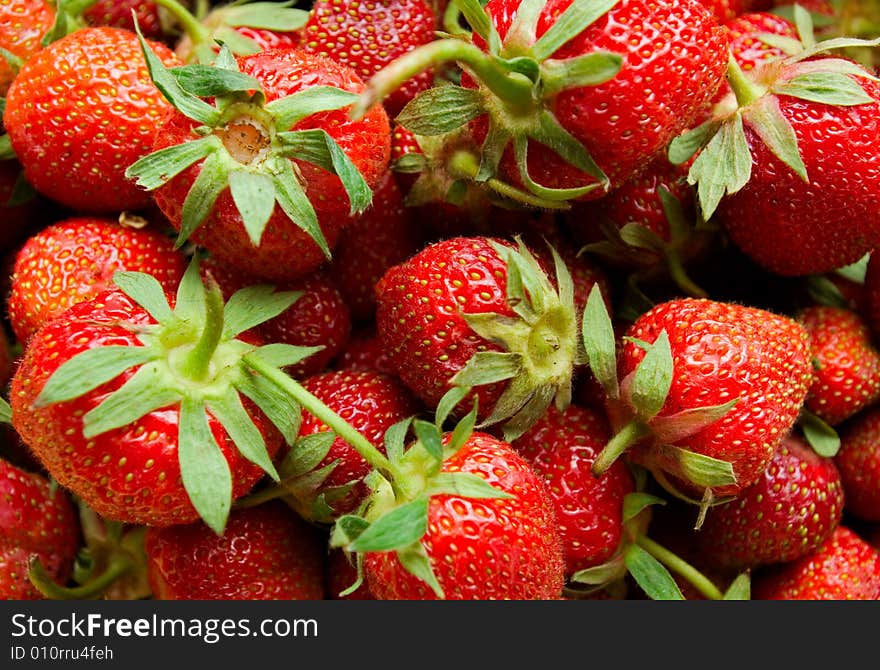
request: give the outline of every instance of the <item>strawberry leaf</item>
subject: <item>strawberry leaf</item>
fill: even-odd
[[[854,106],[874,103],[873,98],[866,93],[860,84],[846,74],[835,72],[814,72],[801,74],[779,83],[773,87],[773,92],[779,95],[786,95],[813,102],[837,106]]]
[[[231,338],[274,318],[287,310],[302,296],[303,291],[276,291],[274,286],[263,284],[243,288],[235,292],[229,299],[224,308],[224,336]]]
[[[660,442],[673,443],[691,436],[709,426],[713,425],[722,418],[739,402],[738,398],[719,405],[687,409],[680,412],[662,417],[655,417],[650,423],[651,431]]]
[[[841,440],[835,429],[818,416],[802,408],[798,423],[806,440],[818,455],[828,458],[832,458],[837,454],[841,446]]]
[[[284,478],[300,475],[314,471],[327,456],[336,438],[336,434],[331,431],[322,431],[314,434],[304,436],[298,439],[286,455],[278,469]]]
[[[751,581],[748,573],[742,573],[735,578],[723,595],[723,600],[751,600]]]
[[[582,318],[582,336],[588,364],[595,378],[609,397],[616,400],[619,396],[619,390],[617,374],[617,361],[616,342],[612,322],[599,286],[595,284],[591,289]]]
[[[11,424],[12,416],[12,410],[10,405],[8,401],[4,398],[0,396],[0,422],[7,424]]]
[[[458,496],[466,498],[483,499],[509,499],[515,496],[495,488],[480,476],[474,474],[458,472],[452,473],[445,473],[441,472],[431,478],[426,491],[429,496],[441,494]]]
[[[193,323],[203,323],[206,317],[206,306],[205,289],[199,273],[199,258],[195,254],[191,259],[177,288],[174,312],[175,317]]]
[[[225,6],[223,13],[223,24],[232,27],[246,27],[263,29],[278,32],[291,32],[296,31],[304,27],[308,20],[308,11],[292,7],[293,2],[249,2],[245,4]]]
[[[226,152],[215,151],[208,154],[203,163],[200,171],[184,200],[180,230],[175,245],[179,249],[189,238],[195,229],[202,224],[212,209],[219,195],[227,186],[231,160]]]
[[[458,386],[476,386],[500,382],[517,376],[522,370],[522,360],[519,354],[507,352],[486,351],[475,353],[463,368],[452,377],[451,383]]]
[[[427,530],[428,498],[423,496],[414,501],[398,506],[372,522],[348,547],[349,551],[366,552],[373,552],[390,551],[404,548],[421,539]]]
[[[444,594],[442,589],[437,580],[435,575],[425,548],[420,542],[415,542],[407,547],[403,548],[397,550],[396,555],[401,564],[407,571],[420,579],[430,587],[438,598],[443,598]]]
[[[293,169],[292,163],[288,159],[280,158],[274,161],[275,171],[275,189],[277,202],[288,217],[314,241],[322,251],[329,261],[331,254],[327,241],[319,224],[315,210],[299,182]]]
[[[222,45],[232,53],[238,56],[252,55],[258,53],[262,50],[259,44],[254,40],[227,26],[221,26],[214,31],[214,41]],[[214,51],[206,44],[196,44],[196,50],[199,62],[210,63],[214,60]]]
[[[128,425],[155,410],[172,406],[183,398],[181,392],[169,386],[157,362],[153,362],[141,366],[122,386],[107,397],[96,407],[83,416],[83,436],[89,439],[106,432]]]
[[[223,96],[238,92],[261,91],[260,82],[250,76],[237,71],[200,64],[191,64],[168,69],[169,73],[175,78],[180,88],[197,97],[208,97]]]
[[[634,519],[643,511],[651,506],[656,504],[665,505],[666,501],[656,496],[641,492],[630,493],[624,496],[622,511],[622,522],[625,523]]]
[[[136,180],[136,184],[149,191],[159,188],[188,167],[217,151],[222,147],[221,141],[215,136],[211,135],[203,138],[168,147],[158,150],[143,157],[128,167],[125,172],[125,176]]]
[[[673,362],[668,335],[664,329],[635,370],[630,391],[632,404],[638,417],[644,421],[648,421],[658,414],[665,402],[672,384],[673,374]]]
[[[495,26],[485,11],[480,0],[454,0],[456,5],[473,31],[487,42],[490,47],[490,53],[497,54],[497,49],[500,42]],[[492,49],[494,43],[495,49]]]
[[[711,119],[671,140],[667,150],[667,157],[672,164],[679,165],[688,161],[699,151],[704,148],[717,133],[722,123],[715,119]]]
[[[578,35],[604,15],[617,4],[620,0],[595,0],[591,2],[572,2],[561,15],[556,16],[550,27],[534,44],[531,49],[531,53],[534,58],[540,61],[547,59],[565,44]]]
[[[413,421],[412,427],[419,441],[423,447],[434,460],[442,462],[443,456],[443,450],[440,430],[433,424],[423,420],[417,419]]]
[[[454,428],[450,439],[445,448],[443,454],[444,459],[454,455],[465,444],[472,434],[475,427],[477,416],[477,401],[475,400],[473,408]]]
[[[145,363],[155,358],[156,354],[151,348],[120,345],[109,345],[84,351],[65,362],[53,373],[36,399],[35,406],[42,407],[76,398],[117,377],[131,367]]]
[[[311,347],[305,347],[280,343],[269,343],[271,344],[261,346],[257,351],[258,355],[270,365],[282,368],[292,366],[326,348],[322,345]]]
[[[407,103],[395,119],[397,123],[417,135],[428,136],[442,135],[458,129],[484,112],[482,97],[478,91],[453,85],[435,86],[420,93]]]
[[[274,183],[271,177],[267,175],[250,171],[244,168],[230,170],[228,177],[228,182],[233,200],[241,216],[245,228],[252,243],[258,245],[267,224],[275,209],[275,190]]]
[[[113,283],[128,296],[147,311],[157,322],[161,323],[170,320],[172,316],[172,312],[167,300],[164,289],[157,279],[149,274],[140,272],[118,271],[113,274]]]
[[[751,175],[752,159],[744,132],[741,114],[736,112],[729,120],[721,125],[719,130],[695,159],[689,171],[688,182],[692,185],[697,185],[697,192],[703,218],[707,220],[711,217],[724,194],[735,193],[747,183]]]
[[[630,574],[646,594],[653,600],[684,600],[684,597],[675,581],[667,569],[655,558],[636,544],[631,544],[625,552],[625,563]]]
[[[711,457],[673,445],[664,445],[660,447],[671,459],[676,461],[684,477],[691,483],[708,489],[733,485],[737,483],[732,464],[729,462]]]
[[[335,87],[327,86],[314,86],[285,97],[277,99],[266,104],[265,108],[274,116],[276,128],[279,132],[288,131],[299,122],[316,113],[341,109],[353,104],[358,99],[358,95]]]
[[[548,60],[543,63],[543,82],[545,95],[553,95],[570,88],[597,86],[611,80],[620,72],[623,60],[620,55],[604,52],[596,52],[572,58],[557,60]]]
[[[343,515],[337,519],[331,532],[330,542],[330,546],[334,548],[345,548],[348,550],[349,545],[353,542],[370,526],[369,522],[361,517],[354,515]]]
[[[284,437],[286,444],[290,445],[295,442],[301,423],[301,407],[296,403],[291,401],[288,395],[271,382],[258,375],[248,375],[234,384],[238,390],[255,403]]]
[[[435,424],[441,431],[447,419],[456,406],[470,393],[471,388],[464,385],[458,384],[449,389],[444,395],[438,403],[435,412]]]
[[[207,407],[210,412],[222,425],[242,456],[262,469],[275,481],[279,481],[279,476],[268,453],[263,436],[244,407],[238,393],[230,386],[221,397],[208,399]]]
[[[228,463],[220,449],[209,427],[204,405],[191,398],[184,398],[181,404],[179,424],[178,447],[178,457],[183,485],[193,505],[204,522],[219,536],[223,533],[231,506],[232,494],[232,479]]]
[[[387,456],[392,463],[398,463],[402,459],[405,449],[405,445],[406,439],[413,421],[413,416],[398,422],[389,427],[385,432],[383,440]]]

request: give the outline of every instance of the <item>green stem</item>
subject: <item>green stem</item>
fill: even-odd
[[[674,250],[666,248],[665,253],[666,263],[670,276],[677,286],[689,296],[697,298],[707,298],[708,294],[690,278],[685,269],[679,254]]]
[[[374,75],[368,82],[366,89],[352,107],[351,118],[360,119],[374,105],[381,102],[404,83],[417,75],[443,63],[455,61],[468,67],[478,80],[504,101],[512,105],[529,105],[532,101],[533,84],[525,76],[507,71],[492,58],[476,46],[458,38],[451,38],[433,41],[416,48],[394,61]]]
[[[351,445],[368,464],[379,471],[390,480],[402,480],[403,476],[393,463],[368,440],[336,413],[285,373],[254,356],[247,355],[243,360],[251,369],[278,387],[289,397],[331,429],[336,435]]]
[[[623,427],[606,445],[600,453],[592,467],[592,473],[597,477],[605,473],[622,454],[637,441],[650,433],[650,429],[642,422],[634,420]]]
[[[47,598],[57,600],[78,600],[93,599],[101,596],[108,587],[134,567],[131,559],[123,554],[115,555],[106,569],[99,577],[83,585],[76,587],[64,587],[57,584],[48,574],[38,556],[34,556],[30,559],[28,576],[32,584]]]
[[[197,19],[186,7],[176,0],[155,0],[155,4],[167,10],[180,24],[186,34],[195,45],[207,43],[211,41],[211,31]]]
[[[469,36],[470,32],[462,26],[460,21],[461,11],[454,0],[448,3],[445,9],[442,19],[442,24],[446,32],[452,35]]]
[[[182,372],[189,378],[195,381],[202,381],[207,377],[210,370],[212,358],[222,337],[224,325],[224,301],[222,293],[215,280],[209,277],[206,283],[206,316],[204,328],[198,343],[188,354],[182,368]]]
[[[762,96],[766,93],[766,88],[757,84],[746,75],[733,56],[731,55],[728,60],[727,79],[736,96],[737,102],[740,108],[746,107]]]
[[[496,193],[508,199],[530,207],[551,210],[567,211],[572,206],[567,202],[550,201],[517,188],[495,178],[490,178],[484,183]],[[449,162],[448,168],[453,177],[465,177],[474,182],[479,170],[479,163],[475,155],[468,151],[459,151],[454,154]]]
[[[711,600],[721,600],[725,597],[715,584],[693,566],[685,561],[680,557],[644,535],[639,535],[636,540],[637,544],[664,565],[685,579],[696,588],[702,595]]]

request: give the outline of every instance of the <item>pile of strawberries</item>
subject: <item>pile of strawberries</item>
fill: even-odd
[[[136,0],[0,0],[0,241],[5,258],[0,465],[0,595],[12,599],[880,599],[880,258],[880,83],[874,61],[880,38],[880,7],[871,2],[736,0],[320,0],[309,2]]]

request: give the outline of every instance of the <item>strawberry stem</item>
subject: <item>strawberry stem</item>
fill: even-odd
[[[211,35],[210,30],[199,21],[186,7],[176,0],[155,0],[156,5],[165,9],[178,21],[186,34],[194,44],[205,44],[211,41]]]
[[[408,80],[442,63],[457,61],[472,71],[477,79],[507,104],[526,106],[532,104],[534,84],[523,75],[506,70],[479,48],[460,39],[450,38],[430,42],[414,49],[391,63],[374,75],[367,83],[367,87],[350,112],[352,118],[359,119],[376,104],[381,102]]]
[[[400,480],[404,478],[397,467],[368,440],[342,418],[293,379],[279,369],[267,364],[255,356],[245,356],[244,360],[250,368],[275,385],[305,410],[312,414],[355,449],[362,458],[370,465],[392,481]]]
[[[35,555],[30,558],[28,576],[32,584],[47,598],[55,600],[81,600],[99,598],[109,586],[133,568],[133,562],[124,554],[117,554],[113,558],[104,572],[92,581],[77,587],[66,587],[58,585],[47,573],[39,557]]]
[[[212,358],[222,337],[224,326],[224,301],[222,293],[215,280],[209,277],[206,283],[205,305],[206,309],[205,325],[199,340],[195,347],[188,354],[182,368],[183,372],[191,379],[197,381],[203,381],[208,375],[210,371]]]
[[[592,467],[592,473],[597,477],[605,473],[622,454],[638,440],[650,434],[650,430],[643,422],[633,420],[616,433],[599,454]]]
[[[735,58],[731,55],[728,60],[727,79],[731,87],[735,94],[737,102],[740,108],[746,107],[761,97],[766,93],[766,89],[753,81],[747,76],[739,65]]]
[[[679,255],[677,251],[672,249],[666,249],[664,253],[668,270],[671,278],[677,286],[689,296],[697,298],[707,298],[708,294],[690,278],[686,271]]]
[[[664,565],[684,578],[709,600],[721,600],[725,597],[715,584],[693,566],[674,553],[644,535],[639,535],[636,540],[637,544]]]

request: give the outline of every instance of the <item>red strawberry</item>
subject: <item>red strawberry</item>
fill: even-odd
[[[806,402],[806,408],[833,426],[839,424],[880,399],[880,354],[873,344],[869,325],[860,315],[848,309],[821,305],[807,307],[800,313],[799,319],[809,333],[814,372],[814,376]]]
[[[255,337],[238,335],[285,309],[296,296],[271,293],[260,287],[233,296],[225,307],[217,285],[203,288],[194,262],[185,274],[176,295],[165,293],[157,281],[142,273],[119,273],[114,280],[118,287],[74,305],[34,334],[13,377],[10,394],[14,427],[51,474],[61,484],[107,520],[155,526],[187,523],[200,517],[218,533],[222,531],[232,500],[245,494],[266,474],[279,478],[270,460],[281,446],[282,438],[294,440],[290,398],[280,401],[277,386],[300,388],[278,368],[303,356],[301,350],[274,345],[270,354],[263,354]],[[281,380],[269,383],[265,375]]]
[[[375,190],[371,207],[351,221],[343,231],[334,251],[330,272],[354,319],[361,321],[370,320],[374,315],[376,307],[375,286],[389,268],[408,259],[419,249],[417,231],[411,210],[404,205],[403,195],[390,171]]]
[[[41,48],[41,41],[44,35],[53,25],[55,18],[54,5],[46,0],[11,0],[0,4],[0,47],[23,63]],[[9,86],[16,74],[15,70],[5,57],[0,57],[0,96],[5,96]]]
[[[880,242],[880,220],[874,205],[880,193],[872,190],[876,183],[872,176],[880,169],[880,155],[874,149],[880,142],[880,86],[866,69],[847,59],[819,56],[830,42],[801,48],[794,39],[790,56],[769,61],[745,73],[735,59],[730,60],[728,78],[732,91],[713,109],[713,116],[694,131],[674,140],[670,148],[670,156],[676,164],[690,159],[698,150],[689,172],[689,181],[696,185],[703,218],[714,217],[740,249],[762,267],[777,275],[796,276],[824,273],[854,262]],[[866,184],[866,188],[850,188],[853,183]],[[812,83],[818,80],[823,82],[817,90]]]
[[[331,58],[352,67],[366,82],[377,72],[411,50],[434,40],[435,17],[430,4],[424,0],[378,0],[366,3],[355,0],[316,0],[311,7],[308,21],[303,29],[302,47],[307,51]],[[391,116],[396,116],[407,102],[420,92],[429,88],[433,82],[433,73],[423,72],[405,83],[383,102]]]
[[[590,470],[595,459],[611,436],[605,416],[591,410],[570,405],[563,413],[551,407],[531,429],[511,444],[531,465],[537,474],[545,480],[550,497],[554,504],[565,551],[566,575],[606,562],[617,550],[623,536],[623,498],[635,488],[633,479],[625,463],[618,462],[602,475],[596,478]]]
[[[9,90],[3,119],[14,150],[23,166],[27,180],[39,193],[79,212],[113,212],[144,207],[150,202],[150,196],[125,177],[124,171],[132,163],[151,151],[154,130],[170,107],[150,80],[136,35],[128,30],[105,27],[91,27],[78,30],[42,49],[25,63]],[[180,64],[172,52],[161,43],[153,43],[156,52],[168,66]]]
[[[828,539],[813,553],[797,560],[769,568],[753,575],[752,588],[752,598],[758,600],[880,600],[880,553],[845,525],[839,525]]]
[[[731,52],[744,72],[751,71],[767,62],[785,57],[787,54],[777,46],[773,46],[761,39],[761,35],[771,35],[795,39],[799,38],[795,25],[783,17],[767,12],[755,12],[743,14],[724,23],[724,28],[728,36]],[[731,90],[725,82],[721,89],[725,94]]]
[[[799,437],[790,434],[778,447],[765,471],[758,481],[740,492],[736,499],[710,509],[695,537],[696,545],[704,560],[715,567],[740,571],[766,564],[790,562],[815,551],[833,532],[841,520],[844,507],[844,491],[840,475],[833,459],[820,456]]]
[[[375,600],[367,584],[363,581],[353,592],[343,595],[341,594],[354,584],[357,579],[357,568],[342,549],[330,549],[326,565],[325,578],[327,597],[332,600]]]
[[[327,271],[319,270],[301,279],[278,286],[280,290],[298,292],[302,294],[290,307],[281,314],[257,326],[255,332],[263,341],[305,347],[323,347],[285,370],[297,379],[322,372],[348,341],[351,329],[350,311]],[[235,271],[209,257],[201,265],[202,271],[210,274],[217,282],[227,298],[240,289],[263,282]]]
[[[124,217],[118,222],[111,219],[96,217],[70,217],[46,227],[29,237],[16,256],[11,281],[11,291],[8,298],[8,315],[10,323],[19,342],[26,343],[35,331],[76,303],[92,298],[111,287],[113,274],[120,270],[145,272],[154,276],[167,291],[174,291],[185,271],[185,257],[174,249],[172,241],[152,226],[142,228],[132,227]]]
[[[148,560],[148,574],[154,598],[161,600],[321,600],[326,596],[323,581],[326,545],[324,535],[301,519],[281,502],[270,501],[254,507],[235,510],[231,513],[224,533],[220,536],[201,522],[164,528],[148,528],[145,537],[145,548]]]
[[[80,540],[80,531],[75,511],[66,491],[52,487],[46,477],[20,469],[0,458],[0,598],[8,600],[39,599],[43,597],[28,579],[28,566],[31,556],[38,556],[48,574],[61,583],[69,579]]]
[[[441,474],[470,474],[482,479],[496,489],[512,497],[483,499],[443,492],[430,497],[427,510],[427,529],[420,542],[443,596],[451,600],[511,599],[516,600],[555,600],[561,597],[564,573],[562,546],[553,507],[542,481],[509,444],[484,433],[471,434],[457,452],[443,462]],[[364,567],[369,589],[377,599],[412,600],[435,599],[438,595],[427,583],[406,570],[396,551],[367,551],[364,555]],[[443,442],[448,444],[451,436],[446,434]]]
[[[416,414],[422,408],[406,388],[395,379],[377,372],[342,370],[315,375],[302,380],[303,387],[336,413],[384,454],[384,433],[393,425]],[[355,509],[369,493],[364,479],[372,468],[343,437],[335,437],[312,459],[305,471],[291,472],[281,465],[281,474],[283,478],[301,477],[306,486],[295,487],[292,497],[304,518],[326,522]],[[329,428],[322,420],[308,411],[304,411],[298,439],[328,432]],[[319,482],[314,482],[311,473],[325,471]],[[303,449],[295,444],[291,454],[294,458]]]
[[[768,8],[772,5],[772,0],[701,0],[701,2],[715,14],[719,21],[724,22],[729,21],[740,15],[750,12]]]
[[[172,168],[154,163],[156,153],[133,165],[128,173],[153,192],[156,202],[181,235],[206,248],[218,261],[252,276],[279,282],[301,278],[325,262],[352,213],[361,211],[370,203],[370,188],[375,187],[387,171],[390,148],[388,117],[380,107],[354,122],[345,109],[364,86],[354,70],[332,60],[293,49],[280,49],[238,58],[235,64],[254,89],[262,87],[267,104],[254,103],[249,92],[236,89],[223,98],[224,113],[204,101],[195,112],[185,96],[171,97],[198,121],[176,110],[168,116],[157,133],[153,150],[170,152],[179,159]],[[212,198],[198,198],[199,207],[183,206],[192,191],[210,190]],[[317,93],[325,96],[318,112],[307,100]],[[156,76],[163,76],[159,64],[151,59]],[[210,175],[209,183],[196,181],[200,174]],[[269,141],[280,132],[286,141]],[[342,179],[328,169],[331,163]],[[212,131],[206,135],[201,131],[208,125]],[[274,201],[265,195],[274,192]]]
[[[381,340],[373,328],[365,329],[352,334],[345,346],[333,363],[334,369],[345,370],[375,371],[391,376],[397,377],[396,367],[389,354],[382,344]]]
[[[625,333],[618,364],[619,385],[616,379],[606,377],[608,364],[597,366],[597,361],[606,360],[614,348],[610,342],[600,347],[587,343],[592,368],[609,396],[609,407],[616,436],[593,468],[599,472],[632,444],[638,445],[629,456],[652,470],[662,483],[669,484],[669,474],[690,493],[702,496],[704,503],[718,496],[735,495],[761,478],[781,440],[790,432],[804,402],[812,375],[807,331],[793,319],[758,308],[704,299],[684,298],[660,303],[636,319]],[[585,333],[602,325],[599,319],[584,324]]]
[[[170,38],[163,23],[158,4],[152,0],[96,0],[81,15],[90,26],[108,26],[127,29],[131,31],[135,31],[135,16],[139,27],[143,35],[150,40],[168,42]]]
[[[840,473],[844,488],[846,511],[856,517],[871,522],[880,521],[880,407],[869,407],[844,425],[840,432],[841,446],[834,459]]]
[[[569,403],[573,370],[579,362],[577,309],[573,287],[559,292],[525,244],[517,250],[509,241],[484,237],[447,239],[427,246],[409,260],[390,269],[377,285],[377,329],[402,381],[430,407],[435,407],[443,395],[454,385],[472,386],[481,419],[494,423],[505,421],[510,440],[538,419],[554,398],[561,407]],[[521,286],[507,284],[527,282],[531,294],[527,299]],[[508,273],[509,263],[517,263],[518,273]],[[560,260],[560,272],[568,274],[564,262]]]

